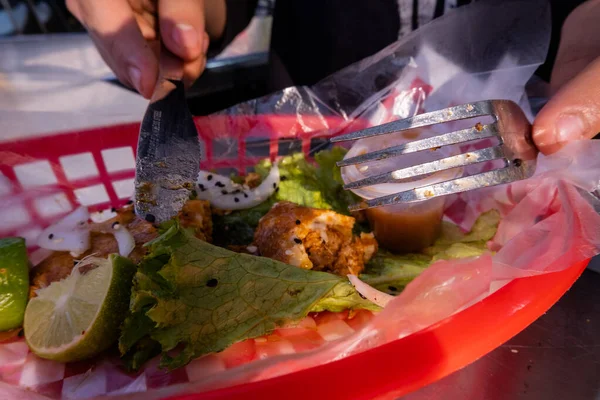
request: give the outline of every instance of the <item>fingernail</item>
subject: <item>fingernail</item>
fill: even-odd
[[[198,41],[198,36],[196,30],[190,25],[181,23],[176,25],[172,35],[175,42],[182,48],[192,48],[196,46]]]
[[[129,78],[131,83],[137,91],[141,93],[141,72],[137,67],[131,66],[128,68],[128,72]]]
[[[555,125],[555,130],[554,134],[556,143],[563,143],[583,138],[585,135],[585,124],[579,116],[571,114],[567,114],[560,116]]]

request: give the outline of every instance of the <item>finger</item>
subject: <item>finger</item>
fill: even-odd
[[[174,54],[186,61],[193,61],[199,59],[202,55],[204,36],[204,0],[181,0],[175,1],[163,0],[159,0],[158,5],[159,28],[161,39],[167,48]]]
[[[158,62],[140,31],[132,10],[130,6],[126,0],[106,0],[102,2],[88,0],[79,2],[79,12],[84,23],[108,64],[123,83],[134,88],[146,98],[150,98],[156,82],[158,71]]]
[[[67,10],[80,22],[82,22],[79,4],[78,0],[66,0],[65,5],[66,3]]]
[[[564,85],[550,100],[542,109],[535,120],[533,128],[533,138],[535,143],[544,154],[550,154],[557,151],[570,141],[593,137],[600,132],[600,56],[589,65],[577,76]]]
[[[552,72],[551,85],[554,92],[556,91],[571,79],[576,76],[590,64],[600,53],[600,41],[592,39],[600,36],[600,25],[596,23],[600,15],[600,0],[591,0],[585,2],[579,6],[570,14],[563,24],[560,41],[560,44]]]
[[[206,65],[206,58],[204,55],[196,60],[189,62],[184,63],[183,77],[183,81],[186,87],[191,87],[198,77],[204,72]]]
[[[210,43],[209,35],[205,32],[204,33],[203,37],[204,37],[202,45],[203,47],[202,52],[205,57],[207,54]]]
[[[155,19],[151,15],[147,14],[134,13],[134,16],[139,27],[143,37],[147,40],[157,40],[157,35],[155,23]]]

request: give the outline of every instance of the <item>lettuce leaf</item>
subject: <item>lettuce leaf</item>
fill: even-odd
[[[476,257],[488,252],[487,241],[491,240],[496,233],[500,218],[500,214],[495,210],[481,214],[469,233],[462,232],[459,227],[449,222],[443,222],[442,232],[440,236],[432,246],[425,249],[419,254],[412,254],[396,255],[381,249],[366,267],[364,273],[359,276],[362,280],[381,291],[394,295],[399,294],[405,286],[415,278],[426,268],[436,261],[443,260]]]
[[[135,278],[130,313],[123,327],[119,344],[120,350],[130,368],[138,368],[159,349],[162,354],[161,366],[171,369],[180,367],[202,355],[223,350],[235,342],[264,335],[287,322],[299,320],[311,312],[363,309],[378,310],[377,306],[360,296],[346,278],[327,273],[301,269],[270,259],[232,252],[199,240],[189,231],[174,225],[150,245],[150,254],[141,263]]]
[[[314,155],[316,164],[310,163],[305,157],[303,153],[296,153],[282,158],[279,163],[281,180],[278,191],[267,201],[253,208],[246,210],[236,211],[224,216],[213,216],[214,231],[213,235],[215,244],[220,246],[235,245],[246,245],[252,243],[254,232],[260,219],[269,211],[273,204],[279,201],[289,201],[304,206],[322,209],[330,209],[342,214],[349,215],[348,206],[357,201],[355,195],[343,189],[343,184],[340,169],[336,166],[336,162],[342,160],[347,151],[339,146],[331,149],[319,152]],[[269,160],[264,160],[255,166],[255,171],[264,178],[268,173],[272,165]]]

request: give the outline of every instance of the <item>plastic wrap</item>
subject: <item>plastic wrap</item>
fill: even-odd
[[[600,201],[589,193],[598,189],[600,181],[599,143],[575,142],[553,156],[540,158],[536,175],[529,180],[455,196],[448,199],[445,216],[467,229],[481,212],[494,208],[503,215],[496,237],[489,245],[494,252],[476,259],[438,262],[428,268],[363,328],[348,336],[312,351],[269,358],[226,370],[209,356],[202,359],[196,370],[205,371],[195,375],[189,372],[160,373],[152,363],[142,375],[130,376],[118,371],[116,358],[111,355],[88,363],[65,365],[41,360],[30,354],[22,340],[0,346],[0,355],[2,359],[0,393],[15,395],[18,386],[56,397],[78,398],[108,394],[114,397],[149,399],[176,393],[190,393],[261,380],[328,363],[400,339],[431,326],[489,296],[512,279],[561,271],[600,252],[600,217],[594,209],[600,207]],[[200,136],[207,151],[201,167],[244,172],[258,160],[297,151],[311,153],[327,146],[326,137],[422,112],[470,101],[493,98],[514,99],[532,117],[523,87],[546,55],[549,36],[549,7],[542,1],[516,1],[478,2],[451,12],[376,54],[325,79],[312,87],[296,87],[245,103],[197,121]],[[132,142],[116,129],[103,130],[101,140],[90,143],[89,136],[55,136],[51,143],[42,139],[0,148],[0,167],[5,177],[0,182],[0,208],[8,209],[24,198],[30,203],[39,192],[40,175],[25,175],[13,172],[13,167],[41,159],[49,152],[89,154],[100,167],[100,176],[114,183],[95,206],[120,205],[131,196],[133,169],[107,167],[104,151],[117,149]],[[68,175],[64,177],[65,161],[53,155],[50,162],[54,171],[60,171],[60,189],[66,192],[65,201],[85,203]],[[19,233],[34,223],[47,224],[53,218],[16,222],[21,228],[9,231],[5,229],[0,235]],[[98,183],[85,177],[76,178],[74,182]],[[12,184],[19,186],[18,195],[10,193]],[[39,398],[30,391],[20,397]],[[83,158],[70,160],[76,167]],[[116,179],[127,188],[115,186]]]

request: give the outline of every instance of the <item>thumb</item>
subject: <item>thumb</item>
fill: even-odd
[[[579,74],[563,86],[550,100],[539,113],[534,122],[533,129],[533,139],[536,145],[543,154],[550,154],[555,152],[571,141],[582,139],[592,138],[600,132],[600,57],[598,57]]]

